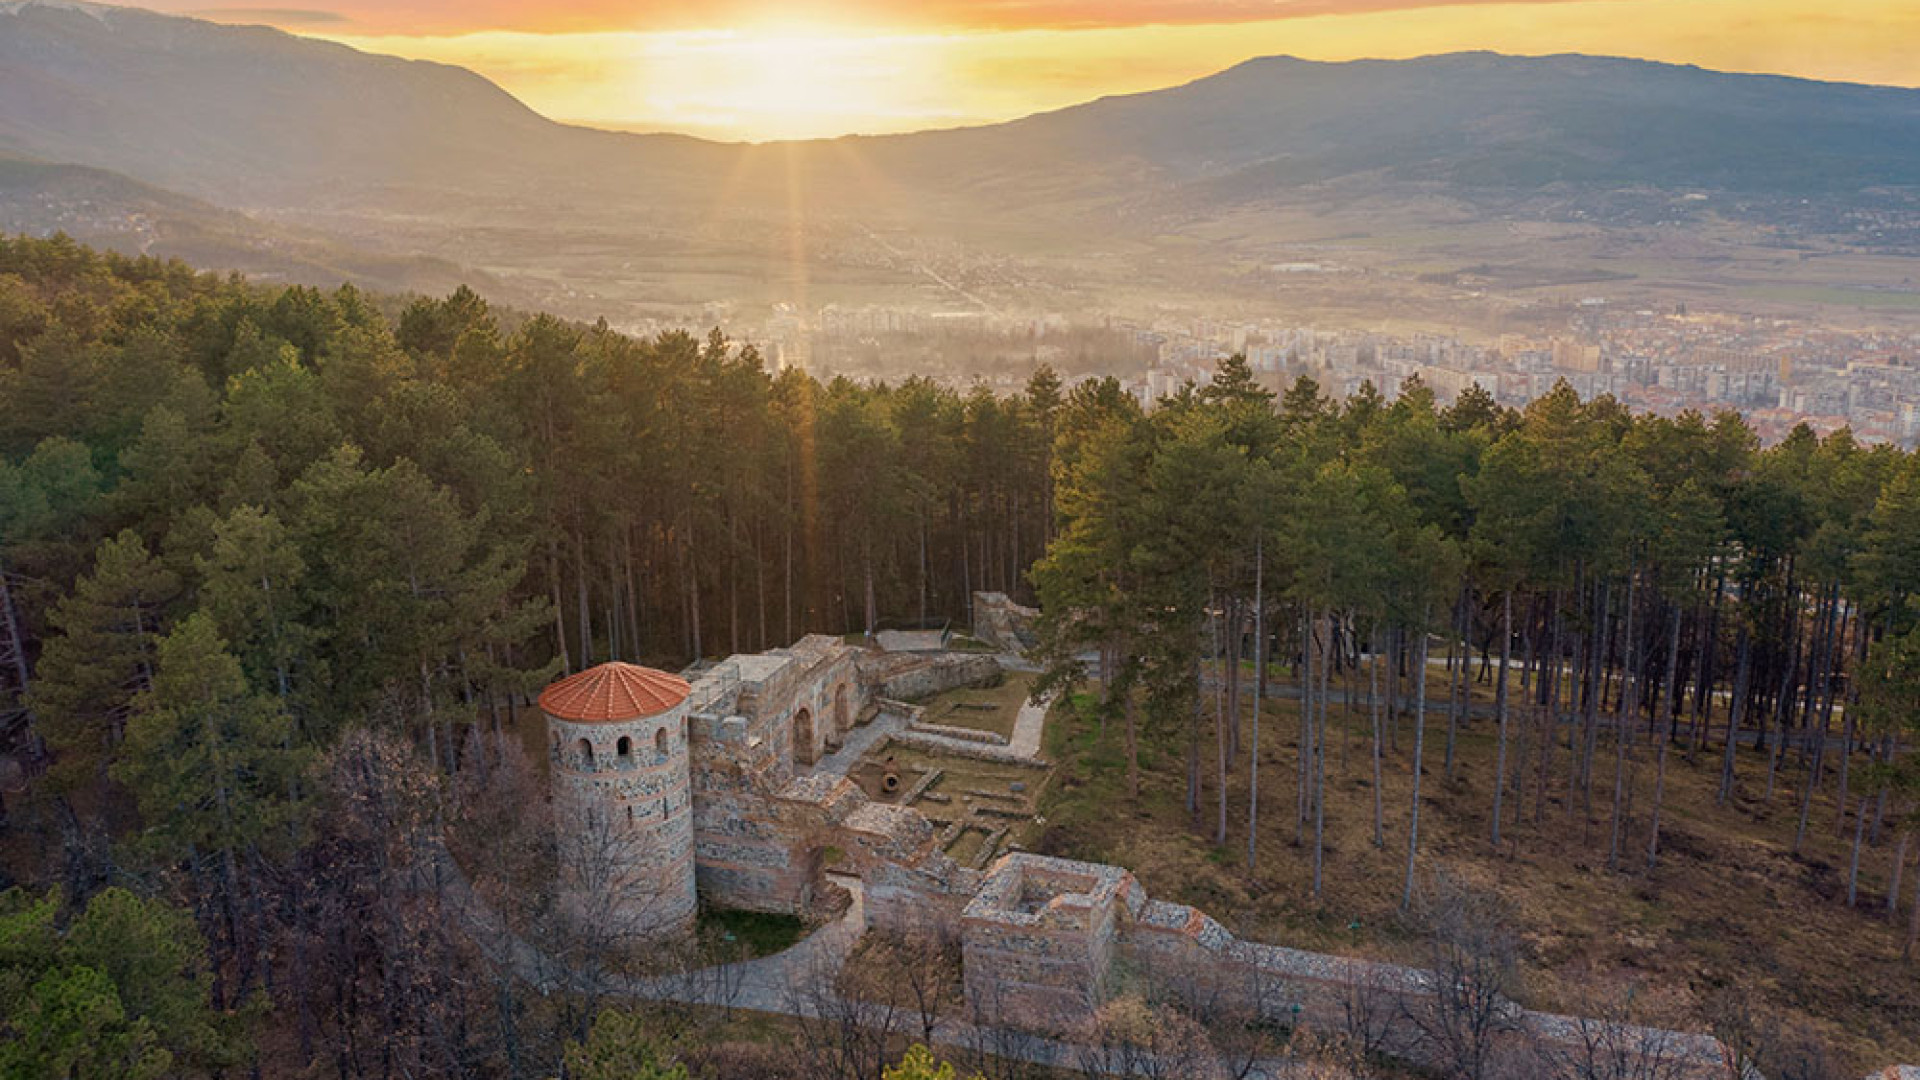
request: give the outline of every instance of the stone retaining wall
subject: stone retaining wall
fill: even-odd
[[[870,683],[878,696],[899,700],[925,699],[955,689],[997,686],[1005,675],[996,657],[986,654],[944,653],[940,654],[871,654],[861,659],[861,676]]]

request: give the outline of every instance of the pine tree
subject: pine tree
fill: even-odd
[[[91,572],[77,581],[73,592],[57,605],[48,619],[58,633],[47,640],[36,670],[33,704],[45,735],[63,759],[62,773],[75,781],[86,763],[102,761],[119,742],[136,697],[152,686],[154,645],[158,638],[165,606],[179,592],[178,578],[157,561],[137,535],[128,530],[101,543]]]
[[[567,1075],[582,1080],[688,1080],[687,1068],[658,1051],[644,1021],[638,1014],[609,1009],[601,1012],[595,1020],[585,1042],[568,1044],[564,1056]]]
[[[4,942],[4,963],[0,965],[0,1077],[61,1077],[70,1080],[128,1080],[194,1073],[230,1066],[243,1059],[244,1045],[229,1020],[211,1009],[205,951],[191,918],[160,901],[143,900],[120,888],[110,888],[95,896],[63,932],[57,917],[63,899],[57,891],[37,900],[18,888],[0,894],[0,942]]]

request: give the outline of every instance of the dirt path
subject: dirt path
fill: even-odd
[[[1045,719],[1054,702],[1054,698],[1050,697],[1039,703],[1023,702],[1018,712],[1013,732],[1008,744],[1010,752],[1024,759],[1037,761],[1040,751]]]

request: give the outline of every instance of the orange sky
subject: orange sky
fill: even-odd
[[[1531,54],[1572,51],[1632,56],[1725,69],[1920,86],[1920,0],[1121,0],[698,0],[313,0],[314,8],[216,7],[203,0],[152,0],[148,6],[232,22],[263,22],[375,51],[460,64],[481,71],[550,117],[608,126],[685,131],[719,138],[760,139],[908,130],[1006,119],[1107,94],[1151,89],[1199,77],[1254,56],[1280,54],[1332,60],[1482,49]]]

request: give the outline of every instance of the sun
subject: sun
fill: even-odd
[[[753,141],[810,138],[867,131],[897,130],[904,121],[940,119],[937,102],[948,88],[942,78],[944,63],[925,36],[866,32],[842,28],[785,25],[716,32],[652,35],[632,74],[632,93],[645,103],[648,115],[675,118],[677,128],[725,131]]]

